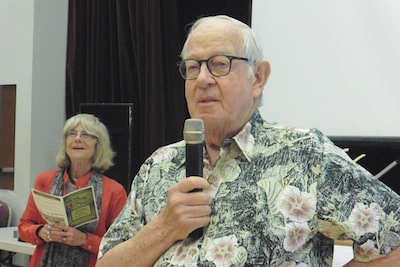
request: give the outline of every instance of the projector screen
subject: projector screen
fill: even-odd
[[[300,128],[318,128],[327,135],[344,136],[400,136],[400,0],[327,0],[323,1],[317,0],[253,0],[252,27],[259,35],[264,51],[264,57],[271,63],[271,75],[264,90],[263,105],[260,110],[265,120]]]

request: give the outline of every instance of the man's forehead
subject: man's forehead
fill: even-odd
[[[189,38],[188,43],[187,56],[190,57],[202,54],[206,54],[210,56],[217,55],[237,55],[241,49],[243,44],[237,34],[226,34],[226,32],[221,32],[210,31],[206,32],[199,32],[195,33]]]
[[[235,50],[236,49],[229,49],[225,46],[226,47],[221,47],[217,46],[219,47],[215,47],[215,49],[197,49],[195,48],[191,49],[190,46],[188,51],[187,58],[189,59],[191,58],[196,59],[205,59],[212,56],[219,55],[233,55],[237,54]]]

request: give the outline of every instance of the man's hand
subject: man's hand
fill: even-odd
[[[380,267],[385,266],[396,267],[400,267],[400,246],[393,250],[386,256],[376,260],[371,261],[366,263],[356,262],[353,260],[346,264],[345,267],[361,267],[365,266],[372,267]]]
[[[131,238],[126,241],[119,244],[104,254],[102,258],[97,261],[96,267],[105,266],[153,266],[159,257],[178,240],[183,240],[195,229],[206,226],[210,221],[212,197],[207,192],[210,187],[209,183],[203,178],[199,177],[189,177],[177,183],[169,189],[167,198],[166,205],[159,215],[152,220]],[[199,192],[189,192],[196,188],[203,190]]]
[[[212,197],[207,192],[210,187],[209,183],[203,178],[199,177],[189,177],[184,179],[170,188],[168,194],[166,205],[163,211],[160,213],[159,218],[163,223],[167,230],[176,235],[176,240],[183,240],[194,230],[205,226],[209,224],[210,220]],[[194,189],[203,189],[199,192],[190,192]]]

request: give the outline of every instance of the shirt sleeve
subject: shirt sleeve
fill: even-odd
[[[28,242],[35,245],[39,245],[45,242],[37,236],[37,231],[39,227],[44,225],[46,222],[41,215],[36,205],[31,192],[30,192],[26,206],[23,215],[22,215],[18,224],[18,228],[20,237],[23,241]],[[51,185],[52,179],[56,173],[55,171],[47,171],[38,175],[35,181],[34,188],[40,191],[48,193]]]
[[[101,242],[98,255],[99,259],[109,250],[119,244],[127,240],[140,230],[144,225],[141,219],[141,205],[136,193],[141,184],[140,181],[142,180],[141,176],[143,173],[143,171],[139,171],[138,176],[137,174],[132,183],[131,191],[125,204],[122,210],[111,225],[104,236]]]
[[[356,261],[367,262],[386,255],[394,248],[400,244],[400,215],[399,211],[400,203],[400,196],[358,164],[352,161],[347,155],[332,144],[326,143],[324,151],[324,159],[321,168],[322,177],[318,192],[319,226],[319,231],[323,234],[333,239],[346,240],[354,240],[354,253]]]

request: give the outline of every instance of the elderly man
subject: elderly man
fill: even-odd
[[[306,130],[295,129],[265,122],[258,112],[263,89],[270,73],[270,64],[264,60],[258,38],[248,26],[227,16],[203,17],[193,25],[182,51],[179,69],[185,81],[185,91],[190,117],[203,120],[205,128],[204,157],[204,177],[185,177],[185,141],[160,148],[144,163],[134,180],[128,202],[124,209],[103,238],[99,254],[98,266],[320,266],[332,266],[333,239],[352,239],[355,245],[355,260],[348,265],[369,262],[387,266],[395,266],[399,260],[396,252],[391,252],[399,243],[400,197],[351,160],[346,154],[316,129]],[[201,227],[203,231],[201,238],[188,241],[188,234]],[[203,191],[192,192],[196,188]],[[383,263],[391,259],[393,263]]]

